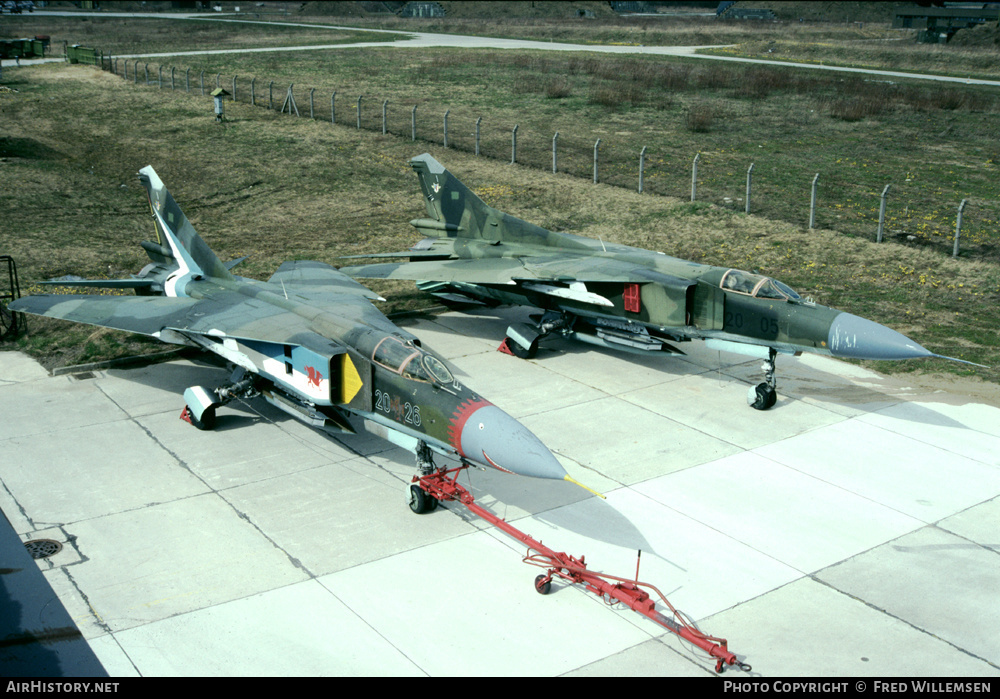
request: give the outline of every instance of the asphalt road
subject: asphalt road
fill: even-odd
[[[626,55],[646,55],[685,56],[693,58],[864,74],[894,79],[916,79],[950,83],[985,85],[1000,87],[1000,81],[904,72],[846,67],[808,63],[711,55],[696,53],[700,49],[721,48],[721,45],[690,46],[630,46],[562,43],[487,37],[366,29],[328,24],[331,29],[342,31],[361,31],[403,35],[407,37],[391,42],[364,42],[321,45],[142,53],[118,56],[129,59],[233,53],[255,53],[327,50],[374,47],[413,48],[436,48],[499,49],[586,52]],[[99,17],[144,17],[160,19],[173,18],[197,21],[236,22],[256,22],[252,20],[236,19],[195,14],[178,14],[167,16],[156,13],[123,13],[101,12]],[[316,28],[323,25],[289,22],[266,22],[270,25]],[[53,11],[37,11],[38,15],[69,16],[81,13]],[[20,62],[25,65],[63,59],[37,59]],[[3,60],[3,66],[14,65],[14,60]]]

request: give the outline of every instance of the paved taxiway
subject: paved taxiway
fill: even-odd
[[[417,517],[404,504],[404,486],[413,472],[412,455],[368,435],[330,439],[256,401],[221,408],[215,432],[199,432],[178,419],[185,386],[224,382],[224,371],[185,359],[128,371],[115,369],[54,377],[17,353],[0,353],[0,506],[21,539],[58,539],[65,548],[38,565],[110,675],[711,675],[713,663],[632,611],[612,609],[591,594],[556,582],[547,597],[532,590],[536,569],[521,563],[522,547],[451,505]],[[508,321],[522,310],[476,317],[448,314],[403,322],[468,376],[463,380],[532,429],[558,456],[573,477],[608,494],[604,502],[565,482],[544,482],[476,470],[470,477],[477,500],[554,549],[585,556],[590,568],[630,578],[642,548],[641,579],[657,586],[708,633],[728,638],[731,649],[763,676],[1000,676],[1000,409],[943,392],[924,394],[846,363],[814,356],[778,359],[779,404],[764,414],[745,406],[746,387],[759,381],[759,363],[687,343],[685,358],[643,358],[560,342],[527,363],[495,351]]]
[[[399,39],[389,42],[362,42],[319,45],[226,49],[209,49],[166,52],[140,53],[117,56],[125,59],[158,58],[236,53],[255,53],[335,50],[357,48],[426,48],[503,49],[581,52],[670,56],[686,56],[690,58],[758,64],[816,70],[866,74],[895,79],[914,79],[1000,87],[1000,81],[974,78],[903,72],[841,66],[697,53],[701,49],[724,48],[719,45],[677,46],[577,44],[549,41],[511,39],[506,38],[374,29],[315,23],[267,21],[267,27],[286,26],[313,29],[325,27],[335,31],[354,31],[398,35]],[[140,18],[156,20],[172,19],[179,20],[262,24],[259,20],[229,16],[214,16],[203,13],[134,13],[101,11],[96,18]],[[77,11],[41,10],[38,15],[63,16],[96,15]],[[63,60],[62,58],[29,59],[19,62],[24,65]],[[14,59],[8,59],[3,66],[14,65]]]

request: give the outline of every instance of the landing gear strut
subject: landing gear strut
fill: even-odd
[[[407,494],[408,505],[415,514],[424,514],[432,512],[436,509],[439,501],[415,482],[408,485]],[[426,477],[431,475],[436,469],[433,459],[433,454],[425,442],[419,441],[416,450],[416,461],[419,477]]]
[[[212,389],[202,386],[194,386],[185,390],[184,395],[186,405],[180,416],[181,419],[191,424],[200,430],[210,430],[215,427],[216,417],[216,409],[237,398],[252,398],[259,394],[254,385],[254,376],[244,378],[246,371],[239,366],[234,371],[228,384]]]
[[[747,399],[750,406],[757,410],[765,410],[769,409],[775,405],[776,400],[775,362],[777,351],[773,348],[769,348],[769,356],[762,366],[764,373],[765,382],[761,383],[756,386],[749,389]]]
[[[507,353],[523,359],[531,359],[535,357],[538,351],[539,341],[554,332],[568,332],[573,324],[574,319],[570,314],[548,311],[540,316],[536,315],[530,317],[536,324],[517,323],[508,327],[507,336],[499,347],[499,351]]]

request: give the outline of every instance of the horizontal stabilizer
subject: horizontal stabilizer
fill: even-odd
[[[91,288],[107,288],[128,289],[149,288],[153,286],[154,282],[149,279],[123,279],[93,280],[77,278],[65,278],[39,282],[41,285],[52,286]]]

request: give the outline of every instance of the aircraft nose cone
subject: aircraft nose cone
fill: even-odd
[[[564,480],[567,474],[553,454],[533,433],[512,417],[492,404],[483,401],[461,407],[453,423],[453,443],[466,458],[491,466],[503,471],[525,476]]]
[[[833,356],[850,358],[888,360],[918,358],[932,356],[932,353],[911,339],[889,328],[869,320],[847,313],[841,313],[835,317],[830,327],[828,338],[828,345]]]

